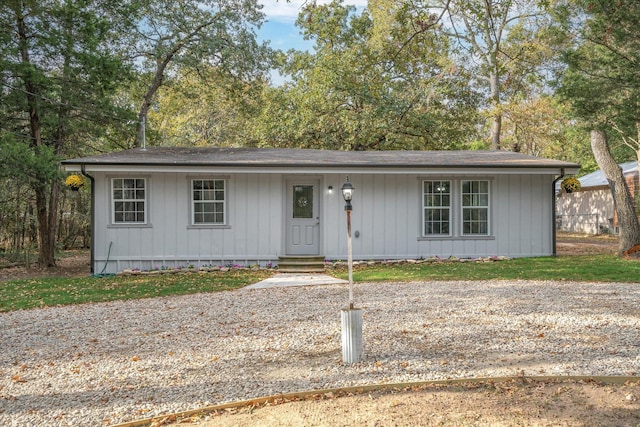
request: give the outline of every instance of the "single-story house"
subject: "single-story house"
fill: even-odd
[[[581,189],[570,193],[560,189],[559,182],[557,186],[557,229],[562,231],[592,234],[611,233],[618,234],[619,227],[612,194],[606,177],[601,169],[579,178]],[[633,161],[619,164],[621,168],[632,197],[636,199],[639,189],[638,182],[638,161]]]
[[[347,252],[346,218],[341,188],[347,177],[355,188],[352,204],[353,256],[354,260],[381,260],[438,257],[470,258],[491,256],[524,257],[551,255],[555,253],[554,202],[555,182],[566,174],[574,174],[580,169],[578,164],[503,151],[398,151],[352,152],[305,149],[217,148],[186,148],[154,147],[62,161],[67,171],[82,173],[92,181],[93,222],[92,267],[95,273],[113,273],[126,269],[146,270],[184,266],[277,264],[282,256],[315,255],[331,260],[345,259]]]

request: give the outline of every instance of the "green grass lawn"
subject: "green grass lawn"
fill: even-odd
[[[585,281],[608,282],[640,282],[640,262],[636,259],[625,259],[610,255],[596,255],[592,256],[573,256],[526,258],[487,262],[463,262],[449,261],[429,262],[421,264],[408,264],[385,266],[372,266],[354,269],[354,281],[358,282],[369,281],[403,281],[426,280],[500,280],[504,279]],[[340,269],[335,275],[340,278],[347,279],[347,269]]]
[[[196,272],[180,274],[118,276],[70,278],[43,278],[0,282],[0,312],[40,307],[107,301],[135,299],[162,296],[181,295],[205,292],[216,292],[235,289],[254,283],[269,277],[272,273],[265,270],[231,270],[226,272],[200,274]]]
[[[231,270],[226,272],[200,274],[196,272],[192,273],[161,275],[145,275],[69,278],[45,278],[0,282],[0,312],[49,306],[120,300],[221,291],[236,289],[261,280],[271,275],[271,271]],[[625,259],[607,255],[576,256],[525,258],[491,262],[464,262],[448,261],[430,262],[421,264],[379,265],[355,268],[354,282],[382,281],[397,282],[423,280],[552,280],[640,283],[640,262],[636,259]],[[347,279],[346,267],[327,272],[340,278]]]

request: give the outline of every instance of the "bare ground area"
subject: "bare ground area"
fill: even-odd
[[[168,416],[146,424],[157,426],[176,426],[194,424],[210,427],[247,425],[264,426],[335,426],[352,425],[375,426],[515,426],[640,426],[640,385],[637,381],[609,384],[591,380],[552,379],[540,380],[518,378],[506,381],[463,382],[451,384],[434,384],[368,391],[330,392],[314,394],[297,398],[291,397],[221,409],[204,411],[188,416]],[[88,252],[79,252],[62,257],[57,268],[50,270],[20,267],[0,268],[0,281],[48,276],[69,277],[89,275]],[[613,254],[617,251],[617,238],[608,236],[590,237],[560,234],[558,238],[557,251],[559,255],[574,255]]]
[[[153,425],[161,426],[199,425],[209,427],[228,427],[245,425],[262,426],[324,426],[328,427],[352,425],[373,426],[628,426],[635,427],[640,425],[640,386],[637,382],[612,385],[607,385],[593,381],[516,379],[503,382],[488,381],[459,383],[449,385],[437,384],[387,389],[369,392],[340,394],[335,392],[313,395],[303,399],[286,402],[282,400],[259,405],[251,405],[195,414],[188,417],[171,417],[157,420]]]
[[[618,237],[611,235],[602,235],[596,236],[576,234],[566,233],[559,232],[557,236],[557,255],[587,255],[610,254],[616,254],[618,250]]]
[[[3,281],[25,279],[44,277],[87,277],[90,273],[89,250],[75,250],[65,252],[62,257],[57,259],[57,266],[53,268],[41,268],[35,263],[28,267],[24,265],[17,265],[0,262],[0,282]]]

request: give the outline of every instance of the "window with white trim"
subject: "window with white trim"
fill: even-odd
[[[112,192],[113,224],[145,224],[147,221],[146,209],[147,197],[147,187],[145,178],[112,178]]]
[[[462,235],[489,235],[489,180],[464,180],[461,182],[462,216]]]
[[[192,207],[192,223],[195,225],[222,225],[226,224],[226,187],[224,179],[191,179]]]
[[[450,222],[451,216],[451,181],[423,181],[423,235],[428,236],[448,236],[451,232]]]

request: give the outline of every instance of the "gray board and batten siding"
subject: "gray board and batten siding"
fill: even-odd
[[[346,259],[346,231],[344,205],[340,189],[347,175],[355,188],[352,216],[354,260],[373,260],[442,257],[470,258],[492,256],[522,257],[551,255],[553,251],[553,183],[560,175],[577,173],[577,164],[501,151],[409,151],[353,152],[295,149],[213,148],[154,148],[135,149],[98,156],[67,160],[62,163],[68,171],[83,172],[93,180],[94,222],[92,255],[94,272],[112,273],[126,269],[148,270],[189,266],[275,264],[280,256],[293,255],[296,240],[315,239],[314,247],[305,246],[304,252],[315,251],[329,260]],[[425,233],[425,183],[446,183],[448,224],[436,235]],[[114,220],[114,199],[122,196],[114,186],[137,182],[142,186],[141,222],[121,224]],[[470,182],[482,184],[486,218],[481,234],[470,235],[463,230],[469,223],[463,221],[463,192]],[[217,224],[194,224],[194,210],[199,210],[194,182],[221,186],[210,194],[219,194]],[[313,215],[298,228],[290,220],[292,210],[302,216]],[[305,192],[303,197],[295,198],[296,192]]]

